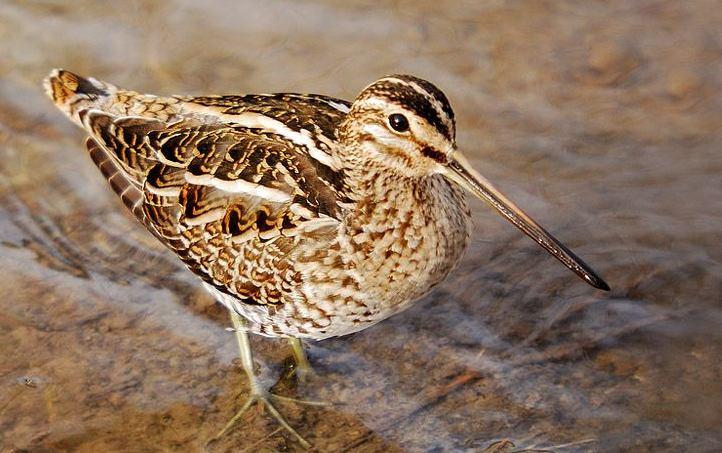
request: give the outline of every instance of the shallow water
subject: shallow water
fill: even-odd
[[[304,385],[287,378],[289,349],[283,341],[253,338],[261,373],[279,394],[338,402],[326,408],[282,404],[292,424],[320,451],[419,451],[545,448],[558,451],[722,451],[722,245],[722,12],[717,1],[668,1],[586,2],[396,2],[385,10],[373,2],[117,2],[1,2],[0,11],[0,263],[4,284],[0,304],[0,451],[168,451],[301,450],[262,412],[251,410],[230,435],[209,446],[204,445],[234,413],[248,392],[226,316],[178,261],[126,215],[84,152],[81,133],[50,105],[39,84],[50,68],[59,66],[141,91],[161,94],[311,91],[352,99],[363,86],[383,74],[406,71],[434,81],[448,94],[457,113],[459,143],[479,170],[600,271],[614,289],[608,294],[591,289],[482,205],[474,202],[473,242],[460,267],[447,281],[411,309],[359,334],[309,345],[317,375]]]

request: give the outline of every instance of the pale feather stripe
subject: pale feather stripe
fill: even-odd
[[[92,130],[90,122],[92,118],[97,115],[111,116],[106,112],[97,108],[83,108],[77,110],[78,118],[77,120],[84,129],[86,129],[91,135],[95,136],[94,131]],[[82,124],[79,120],[79,115],[81,111],[85,111],[85,116],[83,117]]]
[[[184,221],[187,225],[191,226],[204,225],[208,223],[220,220],[225,216],[225,209],[221,208],[222,209],[215,209],[198,216],[190,217],[185,217]]]
[[[186,172],[185,179],[188,183],[200,185],[211,186],[230,193],[243,193],[259,197],[271,201],[279,203],[287,202],[291,200],[291,195],[281,190],[270,188],[254,183],[242,180],[236,180],[230,181],[218,179],[211,175],[196,175]]]
[[[300,223],[298,227],[300,231],[309,232],[324,228],[334,228],[339,226],[340,222],[336,219],[326,216],[313,219]]]
[[[155,150],[155,156],[157,160],[161,163],[170,167],[177,168],[184,168],[187,166],[181,162],[172,161],[166,158],[160,150]],[[149,143],[147,136],[145,139],[146,143]],[[166,139],[161,143],[165,143]]]
[[[134,187],[129,185],[123,189],[118,195],[121,199],[125,196],[128,191],[132,189],[137,189]]]
[[[336,109],[344,113],[348,113],[350,110],[349,106],[329,100],[324,100],[327,104]]]
[[[289,208],[292,213],[302,218],[306,219],[310,219],[315,217],[313,212],[297,203],[292,203]]]
[[[149,192],[158,196],[171,197],[179,196],[181,187],[175,186],[160,188],[147,184],[146,183],[145,189]]]
[[[258,128],[270,131],[283,137],[298,145],[306,147],[310,156],[325,165],[335,170],[339,169],[339,164],[328,154],[317,148],[315,143],[310,136],[300,132],[295,132],[279,121],[264,115],[252,112],[244,112],[238,115],[222,113],[211,107],[199,105],[191,102],[187,102],[182,105],[186,112],[200,114],[215,117],[227,122],[250,128]]]

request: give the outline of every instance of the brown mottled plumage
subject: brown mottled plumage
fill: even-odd
[[[91,157],[134,216],[203,280],[208,290],[233,313],[249,320],[248,330],[268,336],[320,339],[359,331],[405,308],[442,280],[459,260],[467,243],[469,216],[462,188],[479,196],[594,287],[609,289],[603,281],[586,265],[475,172],[456,149],[454,113],[445,95],[430,82],[406,75],[387,76],[366,87],[353,103],[320,95],[287,94],[190,97],[185,96],[159,97],[121,90],[109,84],[56,69],[45,82],[48,93],[61,110],[90,134],[87,143]],[[244,357],[244,367],[255,384],[249,348]],[[257,398],[264,397],[253,383]]]

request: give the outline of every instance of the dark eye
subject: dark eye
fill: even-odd
[[[406,117],[402,114],[394,113],[389,116],[388,119],[390,125],[395,131],[400,132],[405,132],[409,130],[409,123]]]

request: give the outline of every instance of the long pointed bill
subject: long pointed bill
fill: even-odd
[[[604,290],[609,290],[607,283],[600,277],[581,259],[544,229],[501,193],[488,181],[473,169],[468,162],[459,152],[455,152],[454,156],[444,170],[445,176],[487,203],[514,225],[530,237],[571,270],[593,287]]]

